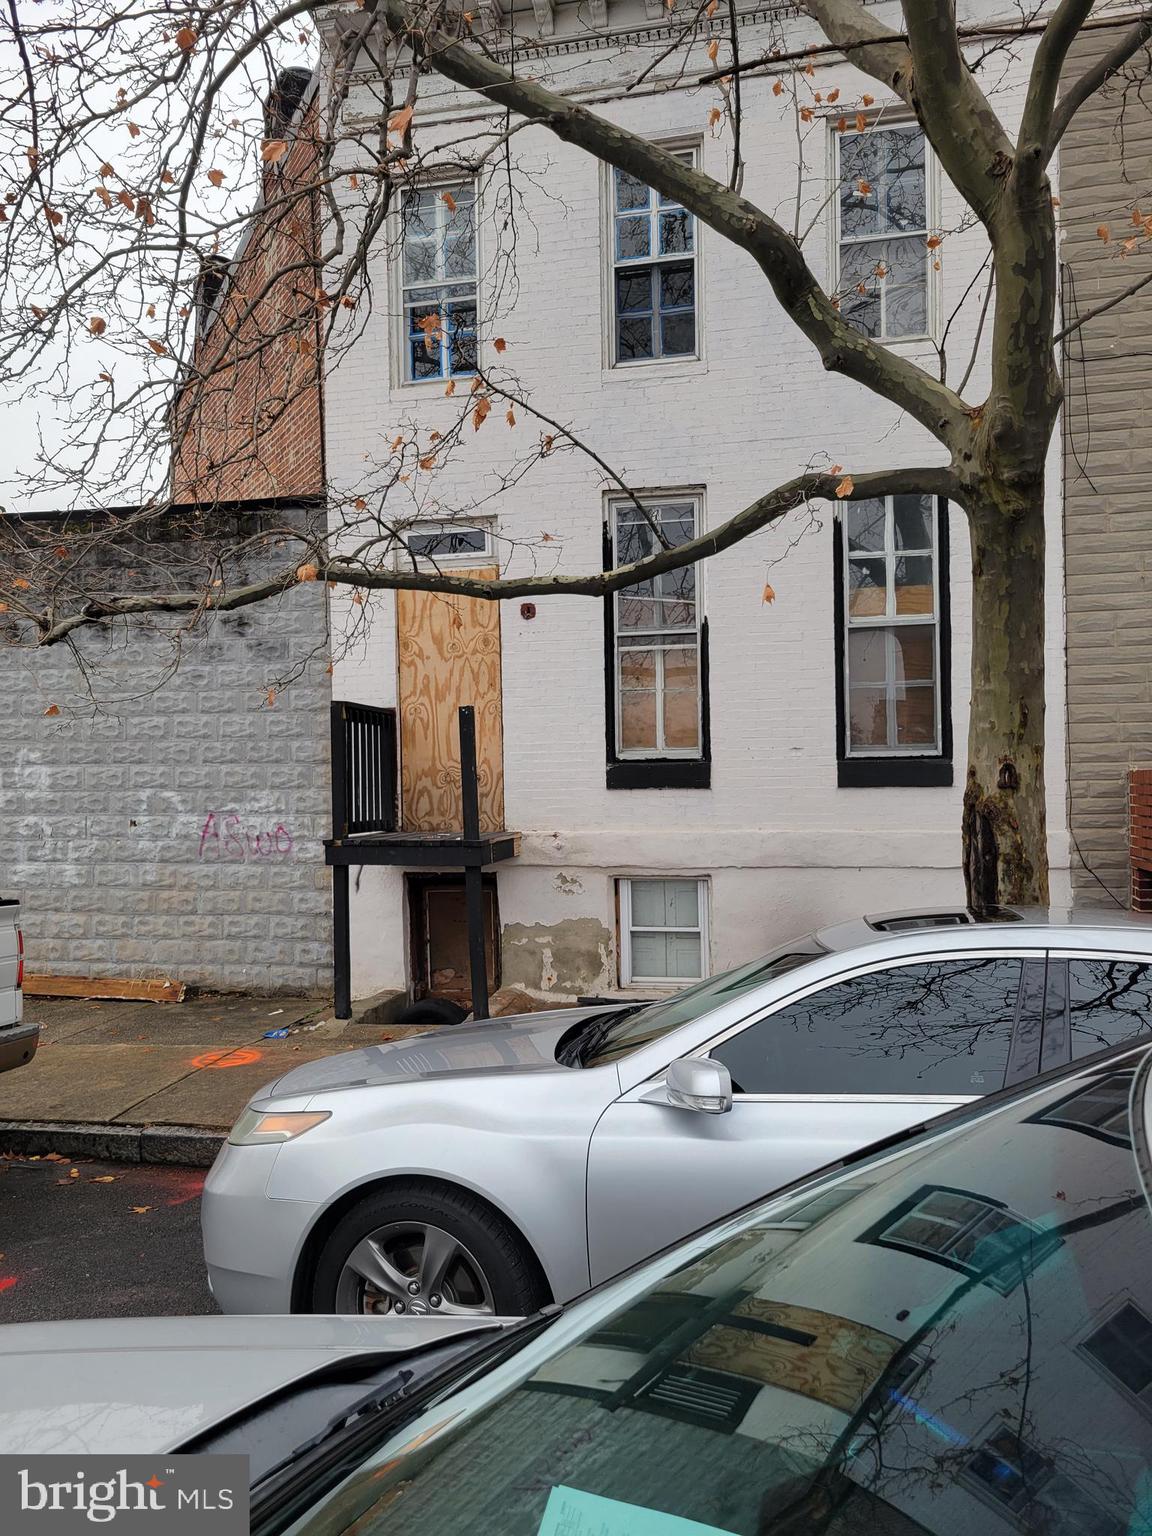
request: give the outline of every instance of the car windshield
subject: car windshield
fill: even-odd
[[[617,1060],[771,980],[812,962],[828,951],[810,934],[754,961],[706,979],[674,995],[666,1001],[597,1019],[585,1035],[579,1035],[571,1041],[570,1062],[588,1068]]]
[[[1126,1056],[1047,1084],[755,1208],[578,1304],[524,1351],[415,1418],[296,1529],[363,1536],[585,1536],[699,1536],[717,1532],[748,1536],[968,1536],[971,1531],[1077,1536],[1148,1536],[1152,1531],[1152,1230],[1144,1178],[1147,1056]]]

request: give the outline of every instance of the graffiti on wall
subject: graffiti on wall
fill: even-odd
[[[238,813],[209,810],[200,829],[198,852],[199,859],[232,860],[269,859],[291,855],[294,847],[293,837],[281,821],[271,827],[248,824]]]

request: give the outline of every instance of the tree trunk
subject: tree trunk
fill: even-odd
[[[1040,481],[1018,496],[992,494],[968,510],[973,567],[971,698],[967,776],[963,812],[963,861],[968,902],[976,911],[1000,903],[1047,904],[1049,897],[1044,776],[1044,564],[1045,542],[1043,485]]]

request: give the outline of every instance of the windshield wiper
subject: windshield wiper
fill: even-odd
[[[502,1327],[496,1338],[452,1358],[441,1367],[414,1380],[415,1372],[400,1372],[408,1378],[397,1388],[395,1378],[360,1400],[351,1414],[344,1414],[282,1466],[260,1481],[253,1491],[250,1513],[250,1536],[274,1536],[318,1503],[321,1497],[358,1468],[372,1451],[422,1409],[432,1397],[449,1389],[472,1372],[493,1367],[553,1323],[564,1309],[553,1303],[533,1314]]]
[[[646,1002],[588,1017],[572,1027],[562,1038],[556,1050],[556,1060],[565,1067],[583,1066],[588,1058],[601,1048],[615,1026],[632,1017],[650,1005]]]

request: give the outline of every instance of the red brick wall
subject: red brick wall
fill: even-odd
[[[317,302],[318,276],[314,264],[319,247],[319,199],[313,187],[319,159],[315,95],[293,126],[290,148],[278,162],[265,166],[262,202],[252,216],[245,241],[229,271],[219,307],[194,349],[188,376],[175,405],[177,441],[174,453],[172,496],[177,501],[226,500],[320,494],[324,489],[322,378],[319,349],[321,309]]]
[[[1152,912],[1152,768],[1131,768],[1128,774],[1128,827],[1131,874],[1131,904],[1135,911]]]

